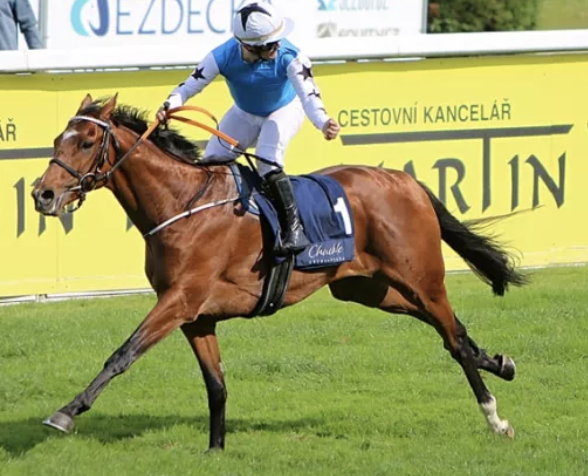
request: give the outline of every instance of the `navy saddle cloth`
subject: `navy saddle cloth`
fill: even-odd
[[[313,269],[337,265],[343,262],[353,260],[355,246],[352,210],[342,186],[334,179],[324,175],[311,174],[290,177],[293,187],[304,231],[311,244],[296,256],[294,265],[295,269]],[[248,167],[236,163],[231,166],[244,208],[248,212],[263,217],[268,225],[273,243],[277,244],[280,239],[280,228],[278,216],[271,201],[260,192],[261,179]],[[285,258],[275,257],[277,263]]]

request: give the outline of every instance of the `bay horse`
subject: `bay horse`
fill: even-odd
[[[198,147],[175,131],[158,128],[137,146],[138,137],[149,129],[143,114],[131,106],[117,106],[117,95],[107,100],[93,101],[89,93],[62,133],[54,141],[54,156],[32,193],[38,213],[57,216],[94,189],[109,188],[146,241],[145,273],[157,296],[157,303],[123,345],[106,360],[103,368],[85,390],[43,423],[67,433],[74,428],[74,417],[89,410],[110,381],[127,370],[142,354],[180,327],[197,357],[207,390],[210,421],[209,450],[225,448],[225,409],[227,393],[216,334],[217,322],[236,317],[249,316],[260,298],[264,279],[271,265],[267,254],[262,251],[262,232],[259,219],[242,211],[234,179],[226,165],[208,165],[195,162]],[[480,376],[479,368],[511,381],[516,373],[513,360],[503,354],[491,357],[471,339],[449,303],[444,283],[445,271],[440,242],[444,240],[500,296],[511,285],[523,285],[526,277],[517,271],[512,258],[492,237],[483,234],[470,222],[459,222],[426,187],[404,172],[369,166],[335,166],[318,171],[337,180],[346,191],[353,213],[355,236],[355,258],[348,262],[310,272],[294,270],[282,306],[294,305],[327,285],[335,299],[355,302],[391,313],[410,314],[437,330],[451,356],[460,364],[492,432],[513,437],[514,431],[509,422],[498,417],[496,401]],[[177,221],[155,233],[148,232],[197,203],[205,205],[200,213]]]

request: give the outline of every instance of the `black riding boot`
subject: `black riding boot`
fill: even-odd
[[[310,243],[304,233],[302,225],[300,221],[292,185],[289,178],[283,171],[266,174],[266,181],[280,220],[282,231],[282,247],[275,250],[276,254],[283,256],[300,252]]]

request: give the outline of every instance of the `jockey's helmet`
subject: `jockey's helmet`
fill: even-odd
[[[294,25],[291,19],[282,16],[273,5],[265,1],[258,1],[246,5],[239,10],[235,16],[233,22],[233,31],[234,35],[241,43],[252,46],[261,46],[274,44],[287,36],[292,30]]]

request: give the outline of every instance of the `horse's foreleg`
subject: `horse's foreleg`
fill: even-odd
[[[180,326],[187,314],[185,302],[178,293],[170,292],[161,297],[156,305],[130,337],[105,363],[103,369],[84,391],[75,397],[75,399],[42,423],[68,433],[73,429],[75,416],[89,410],[96,399],[111,380],[125,371],[150,348],[165,337],[175,329]]]
[[[224,449],[225,443],[225,407],[227,395],[217,338],[215,332],[216,322],[201,315],[195,322],[182,325],[182,330],[189,342],[200,364],[207,391],[210,417],[209,450]]]

